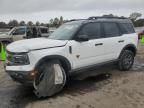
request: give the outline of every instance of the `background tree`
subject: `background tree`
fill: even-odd
[[[40,22],[38,20],[35,25],[38,26],[40,26]]]
[[[17,20],[11,20],[10,22],[9,20],[8,26],[10,27],[14,27],[19,25]]]
[[[53,25],[53,19],[50,19],[49,24],[52,28]]]
[[[45,24],[46,27],[50,27],[50,24],[48,23]]]
[[[53,22],[53,26],[58,27],[59,25],[59,19],[56,17]]]
[[[27,24],[28,26],[32,26],[33,24],[32,20],[31,22],[30,20]]]
[[[45,24],[43,23],[41,23],[40,26],[45,26]]]
[[[63,17],[61,16],[59,21],[59,25],[62,25],[64,21],[63,22]]]
[[[21,26],[25,26],[26,25],[25,21],[22,21],[18,24]]]
[[[8,25],[4,22],[0,22],[0,28],[6,28],[7,26]]]
[[[107,14],[103,15],[103,17],[118,17],[116,15],[110,14]]]
[[[138,18],[142,16],[142,14],[137,12],[132,12],[134,13],[131,13],[129,17],[133,22],[137,20]]]
[[[134,22],[135,27],[140,27],[144,26],[144,19],[139,19]]]

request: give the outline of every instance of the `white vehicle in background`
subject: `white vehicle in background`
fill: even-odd
[[[90,17],[89,19],[73,21],[64,24],[53,33],[47,38],[42,38],[23,40],[15,42],[7,46],[7,60],[5,65],[5,69],[8,74],[12,77],[12,79],[21,83],[28,84],[32,85],[35,89],[35,94],[39,97],[51,96],[57,93],[62,90],[66,83],[69,76],[78,72],[84,72],[84,70],[91,69],[101,65],[109,63],[113,63],[117,64],[117,67],[122,71],[128,71],[132,67],[134,62],[134,58],[136,54],[138,41],[138,37],[135,31],[132,23],[129,19],[121,17]]]
[[[49,31],[48,27],[40,26],[20,26],[12,28],[9,32],[0,34],[0,41],[4,43],[11,43],[11,42],[20,40],[33,38],[44,37],[48,37],[49,35]]]
[[[49,35],[48,33],[49,37],[56,29],[55,30],[53,29],[50,30],[49,28]]]

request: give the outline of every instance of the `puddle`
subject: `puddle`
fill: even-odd
[[[134,63],[132,70],[133,71],[144,71],[144,59],[138,58],[138,56]]]

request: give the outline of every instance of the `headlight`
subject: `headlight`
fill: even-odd
[[[7,54],[7,65],[26,65],[30,64],[29,61],[28,55],[26,54]]]

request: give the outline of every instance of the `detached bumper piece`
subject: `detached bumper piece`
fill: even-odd
[[[43,70],[44,70],[44,72],[40,74],[38,78],[34,81],[34,86],[35,90],[34,92],[38,98],[49,97],[47,96],[52,96],[57,93],[61,91],[63,88],[66,82],[66,76],[64,71],[59,64],[48,63]]]

